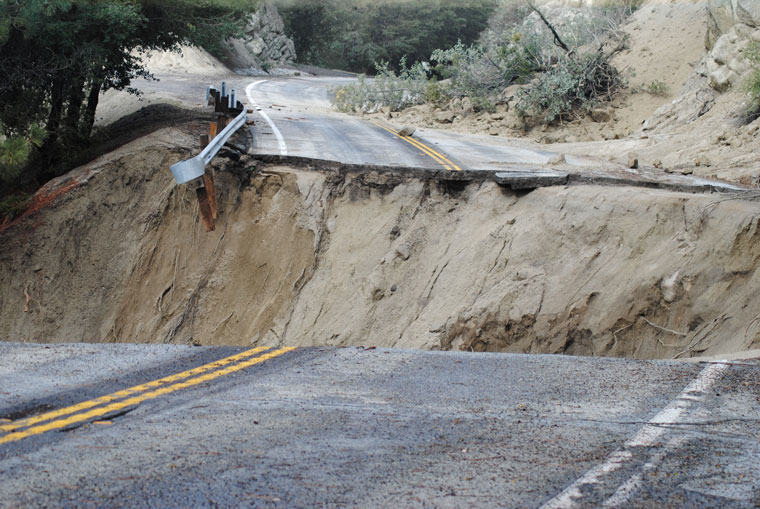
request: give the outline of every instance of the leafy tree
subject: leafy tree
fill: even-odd
[[[489,16],[497,4],[497,0],[474,0],[466,3],[453,0],[419,0],[415,1],[383,0],[376,2],[326,0],[321,2],[314,1],[283,5],[280,9],[286,24],[286,31],[293,38],[299,60],[305,63],[365,73],[376,73],[375,62],[385,61],[398,71],[401,58],[405,56],[411,63],[426,60],[434,49],[451,46],[459,40],[473,42],[487,25]]]
[[[43,125],[48,134],[33,165],[38,169],[30,174],[44,180],[66,169],[69,156],[87,143],[91,135],[100,93],[108,89],[127,90],[135,77],[151,77],[136,55],[136,50],[170,50],[187,43],[212,47],[239,31],[246,12],[255,8],[251,0],[207,0],[199,2],[181,0],[0,0],[0,133],[7,138],[8,154],[26,155],[22,159],[29,160],[38,136],[33,135],[33,124]],[[26,140],[26,151],[19,140]]]

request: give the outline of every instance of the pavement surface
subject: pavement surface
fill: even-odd
[[[0,343],[0,506],[111,507],[223,506],[290,507],[756,507],[760,502],[760,362],[753,360],[701,363],[652,362],[548,356],[409,351],[355,348],[256,349],[104,344],[40,345]]]
[[[516,140],[489,136],[471,135],[427,128],[416,129],[411,136],[403,135],[404,126],[380,119],[343,114],[332,108],[330,98],[336,87],[354,82],[356,78],[338,77],[317,77],[263,78],[231,74],[226,80],[228,88],[236,90],[236,97],[255,112],[249,117],[256,123],[250,128],[253,154],[335,161],[343,164],[443,170],[453,173],[464,172],[514,173],[518,188],[525,179],[532,185],[563,185],[569,182],[652,187],[690,192],[741,192],[747,189],[728,183],[675,174],[668,174],[653,168],[630,169],[607,160],[567,155],[564,162],[556,163],[559,153],[516,145]],[[189,75],[166,75],[157,82],[137,82],[135,87],[146,92],[154,92],[176,101],[201,108],[206,85],[221,85],[207,82],[207,78]],[[548,173],[552,175],[561,174],[563,178],[537,179],[530,176],[542,177]]]

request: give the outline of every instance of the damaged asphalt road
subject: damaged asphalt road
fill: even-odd
[[[755,361],[694,363],[352,348],[306,348],[289,351],[155,345],[35,345],[0,343],[0,506],[270,506],[291,507],[334,506],[551,507],[626,506],[712,506],[755,507],[760,501],[760,443],[756,426],[760,413],[760,365]],[[26,429],[28,436],[8,439]]]

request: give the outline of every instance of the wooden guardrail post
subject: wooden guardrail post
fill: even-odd
[[[245,123],[245,108],[243,104],[236,100],[234,90],[227,91],[226,83],[222,82],[221,91],[209,86],[206,92],[207,103],[214,106],[214,110],[217,115],[216,121],[210,123],[209,134],[200,135],[201,153],[193,158],[173,164],[171,169],[178,183],[189,183],[195,189],[199,205],[200,216],[207,232],[215,230],[215,221],[219,213],[214,171],[209,165],[211,160],[235,131]]]
[[[213,169],[207,166],[204,173],[203,178],[209,201],[211,215],[212,221],[218,217],[218,209],[217,194],[215,190],[215,177]],[[212,135],[201,135],[201,149],[204,149],[209,143]],[[213,132],[214,136],[217,134],[214,129]]]

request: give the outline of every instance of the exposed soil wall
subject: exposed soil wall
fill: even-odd
[[[220,159],[217,173],[221,210],[216,232],[205,234],[199,221],[193,191],[174,185],[167,165],[183,157],[181,132],[167,130],[129,145],[51,185],[78,183],[49,206],[0,233],[0,340],[53,342],[68,341],[122,341],[252,345],[355,345],[664,358],[712,355],[760,346],[760,323],[756,304],[760,291],[760,214],[758,203],[719,195],[697,195],[625,187],[569,186],[515,192],[490,182],[449,183],[410,174],[359,173],[258,164]]]

